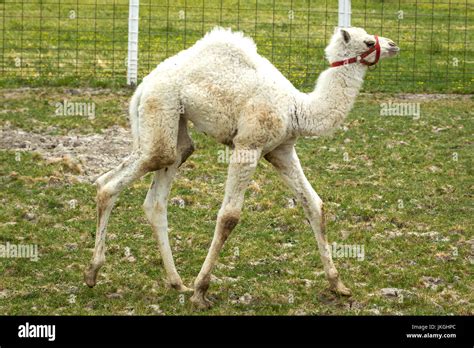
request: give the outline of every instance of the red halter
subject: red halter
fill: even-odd
[[[351,58],[340,61],[335,62],[331,64],[331,67],[336,67],[353,63],[359,62],[365,65],[370,66],[374,65],[379,61],[381,49],[379,42],[378,36],[376,35],[374,36],[376,41],[375,45],[361,55]],[[374,52],[375,50],[376,54],[374,62],[369,62],[363,59],[369,55]]]

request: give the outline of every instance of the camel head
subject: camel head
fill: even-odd
[[[327,60],[331,63],[342,61],[353,58],[356,58],[364,54],[376,45],[376,36],[367,33],[364,29],[355,27],[349,28],[336,28],[328,46],[326,47],[325,52]],[[380,59],[396,56],[400,50],[398,46],[390,39],[379,36],[378,39],[380,47]],[[363,58],[367,63],[372,63],[376,61],[376,52],[375,51]]]

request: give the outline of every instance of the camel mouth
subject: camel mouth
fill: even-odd
[[[391,47],[387,49],[388,52],[390,56],[393,56],[399,53],[400,52],[400,48],[398,47]]]

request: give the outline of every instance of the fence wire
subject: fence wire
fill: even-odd
[[[101,85],[108,86],[125,84],[126,77],[128,21],[128,0],[0,0],[0,85]],[[338,0],[140,0],[139,62],[139,78],[142,78],[164,59],[190,46],[210,29],[218,25],[243,31],[254,38],[260,53],[271,61],[298,87],[304,90],[311,90],[319,73],[327,67],[323,51],[337,23]],[[352,0],[352,25],[365,28],[368,32],[391,38],[403,49],[397,58],[383,62],[376,70],[368,74],[364,89],[369,91],[404,92],[445,92],[472,93],[473,71],[473,39],[472,20],[474,16],[474,2],[470,0],[390,0]]]

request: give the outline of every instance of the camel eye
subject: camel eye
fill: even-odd
[[[369,48],[374,46],[375,44],[375,42],[373,41],[364,41],[364,42]]]

